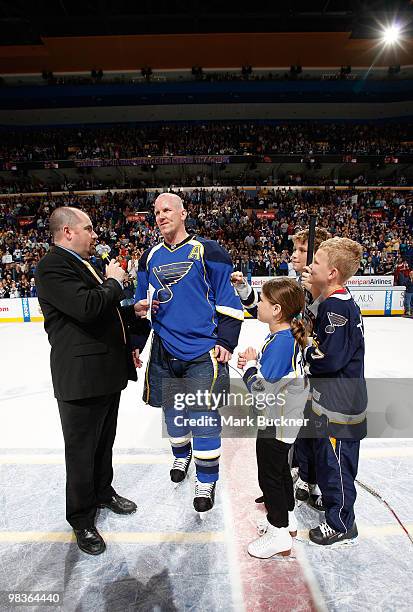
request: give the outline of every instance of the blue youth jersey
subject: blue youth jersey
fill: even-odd
[[[257,366],[249,367],[244,374],[243,379],[252,396],[266,404],[264,415],[275,422],[275,437],[284,442],[291,444],[297,436],[304,413],[304,408],[308,397],[309,389],[305,375],[302,352],[292,333],[291,328],[268,335],[257,361]],[[284,423],[283,419],[287,419]]]
[[[146,299],[148,289],[160,303],[158,313],[152,315],[152,325],[154,332],[159,335],[166,350],[176,358],[189,361],[207,352],[217,344],[231,351],[236,347],[243,318],[243,309],[239,298],[230,282],[230,276],[233,269],[231,260],[228,254],[217,242],[189,235],[184,241],[177,245],[169,245],[163,242],[145,251],[139,262],[137,287],[135,297],[136,301]]]

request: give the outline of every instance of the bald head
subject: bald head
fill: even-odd
[[[168,204],[175,209],[180,211],[184,209],[183,202],[181,198],[177,194],[166,192],[159,195],[156,199],[154,203],[155,207],[158,204]]]
[[[54,241],[58,238],[59,233],[62,232],[65,226],[72,228],[78,224],[81,220],[81,215],[86,215],[78,209],[71,207],[61,207],[56,209],[50,216],[49,225],[50,231]]]
[[[94,253],[94,244],[97,236],[93,229],[92,223],[88,215],[84,212],[78,209],[70,207],[62,207],[56,209],[52,214],[50,218],[50,229],[53,239],[54,244],[65,248],[75,252],[83,258],[87,259]]]
[[[185,227],[185,220],[187,216],[187,212],[184,208],[182,199],[175,194],[169,193],[164,193],[156,198],[154,205],[155,218],[158,227],[164,239],[171,244],[177,244],[187,237],[187,233]]]

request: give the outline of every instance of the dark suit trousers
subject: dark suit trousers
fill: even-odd
[[[97,504],[110,500],[115,492],[111,485],[113,477],[112,458],[112,449],[116,433],[117,419],[120,396],[120,392],[109,395],[73,401],[58,401],[60,415],[65,443],[66,475],[66,517],[71,526],[76,529],[86,528],[94,525]]]

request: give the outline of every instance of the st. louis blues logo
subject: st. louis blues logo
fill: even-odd
[[[170,286],[179,282],[190,270],[194,262],[185,261],[167,264],[152,268],[154,273],[161,286],[161,288],[157,290],[157,294],[155,298],[161,303],[165,303],[171,300],[173,296]]]
[[[326,333],[331,334],[335,332],[335,328],[344,326],[347,322],[349,320],[345,317],[336,313],[332,312],[327,312],[327,316],[330,324],[326,326],[325,331]]]

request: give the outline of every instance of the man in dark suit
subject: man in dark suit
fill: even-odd
[[[45,327],[51,346],[51,370],[55,396],[58,403],[65,444],[66,470],[66,518],[74,530],[79,548],[87,553],[96,555],[105,551],[105,543],[95,527],[96,508],[106,507],[119,514],[130,514],[136,511],[136,504],[118,495],[113,488],[112,449],[116,432],[117,417],[121,390],[127,386],[128,380],[137,380],[136,367],[140,367],[139,348],[132,350],[128,328],[120,303],[123,298],[122,284],[126,273],[114,259],[108,264],[105,279],[93,268],[88,260],[92,254],[97,236],[88,215],[76,208],[65,207],[56,209],[50,217],[50,229],[54,245],[38,264],[36,274],[38,297],[45,319]],[[147,321],[138,320],[132,315],[130,319],[136,333],[141,334],[141,349],[147,338]]]

